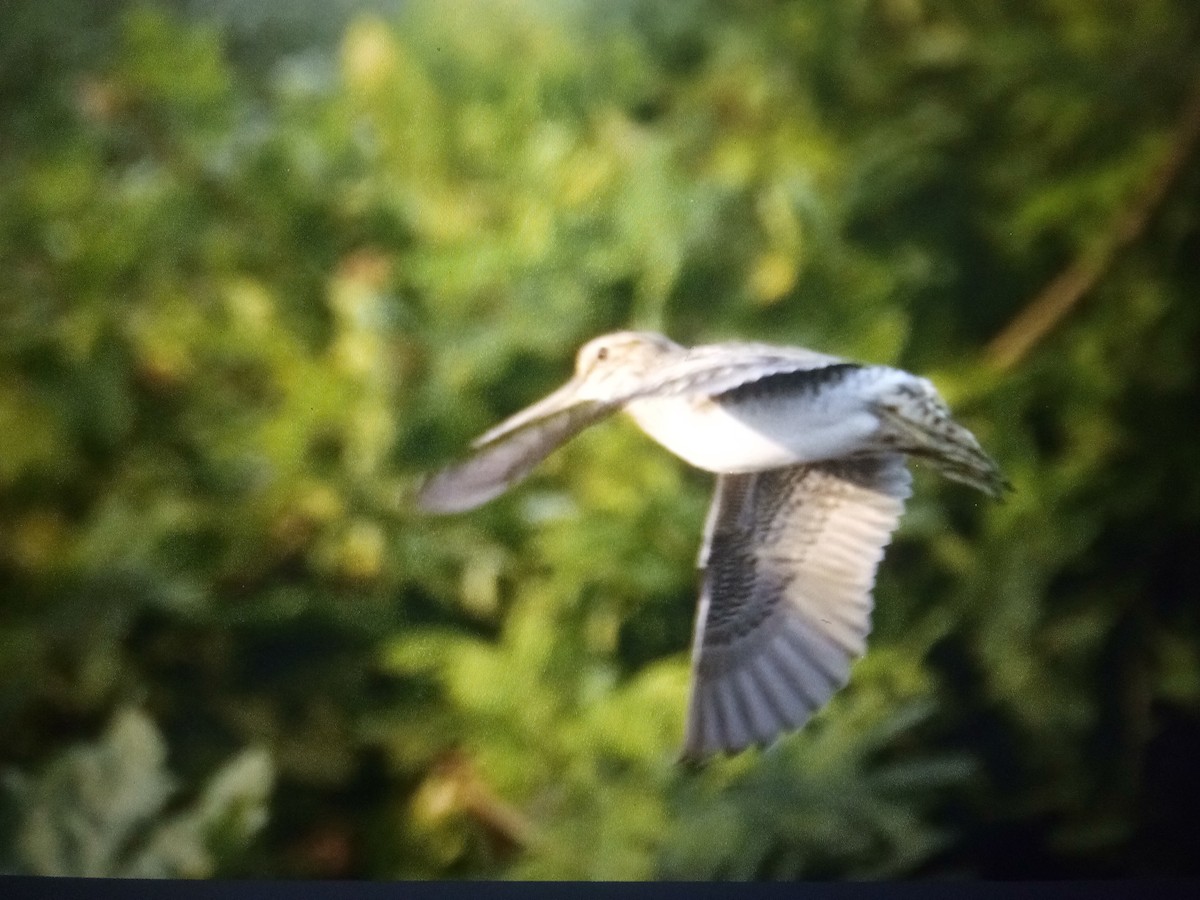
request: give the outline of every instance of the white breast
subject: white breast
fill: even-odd
[[[752,397],[736,403],[719,403],[701,395],[650,398],[634,401],[625,407],[642,429],[663,446],[695,467],[718,473],[744,473],[842,457],[871,448],[871,439],[877,432],[880,420],[870,411],[869,402],[904,372],[871,366],[858,376],[820,390]]]

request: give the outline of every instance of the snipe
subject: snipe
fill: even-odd
[[[424,482],[417,501],[426,511],[446,513],[471,509],[499,495],[575,434],[618,410],[626,410],[646,433],[687,462],[718,475],[699,560],[703,577],[693,639],[692,680],[683,756],[692,759],[766,743],[804,724],[848,679],[851,663],[865,651],[876,571],[911,489],[905,455],[917,456],[948,477],[998,497],[1008,484],[970,432],[956,423],[930,381],[895,368],[858,364],[805,349],[734,342],[685,348],[654,332],[620,332],[592,339],[578,353],[575,375],[566,385],[477,438],[469,457]]]

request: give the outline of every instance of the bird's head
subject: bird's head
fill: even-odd
[[[681,352],[683,348],[664,336],[651,332],[621,331],[599,336],[586,343],[578,352],[573,382],[580,396],[592,399],[605,399],[613,393],[624,389],[631,380],[638,381],[668,356]]]

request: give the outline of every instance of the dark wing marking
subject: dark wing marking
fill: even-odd
[[[835,385],[841,382],[851,373],[863,369],[861,365],[853,363],[835,363],[808,369],[795,369],[773,372],[713,395],[713,399],[733,407],[740,401],[760,400],[782,397],[793,398],[799,395],[814,394],[822,388]]]
[[[733,752],[754,744],[766,744],[805,723],[847,681],[851,662],[863,653],[870,623],[875,572],[910,494],[910,475],[900,454],[888,454],[755,473],[719,476],[700,560],[704,573],[693,645],[692,680],[683,756],[694,760],[719,751]]]
[[[815,374],[819,370],[851,365],[841,358],[799,348],[775,347],[757,344],[716,344],[693,348],[632,379],[606,397],[607,402],[620,405],[642,398],[701,394],[711,396],[718,396],[738,388],[778,375],[793,373]]]

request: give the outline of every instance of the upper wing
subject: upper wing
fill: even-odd
[[[850,665],[866,649],[876,569],[909,495],[911,478],[901,455],[887,454],[719,478],[699,562],[704,572],[693,646],[693,675],[683,756],[688,759],[765,743],[801,725],[847,681]]]
[[[694,393],[716,396],[776,375],[805,372],[848,364],[841,358],[804,349],[749,343],[710,344],[693,348],[630,385],[628,389],[612,400],[622,404],[646,396],[666,396]]]
[[[425,511],[439,513],[459,512],[477,507],[501,494],[511,485],[527,476],[538,463],[581,430],[611,414],[617,407],[607,403],[587,401],[573,404],[527,422],[486,442],[477,442],[475,452],[464,460],[446,468],[427,479],[418,490],[417,503]]]
[[[655,370],[630,379],[622,389],[610,384],[603,401],[580,396],[582,383],[574,378],[555,392],[497,425],[474,442],[474,454],[428,478],[419,489],[416,503],[426,511],[438,513],[461,512],[490,501],[525,476],[552,451],[585,428],[607,416],[630,401],[644,396],[666,396],[693,393],[720,394],[780,373],[807,371],[841,363],[839,358],[802,349],[753,344],[718,344],[693,348]]]

